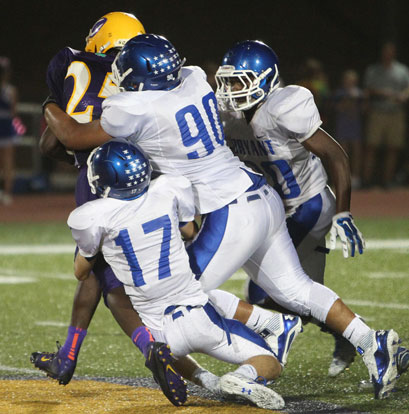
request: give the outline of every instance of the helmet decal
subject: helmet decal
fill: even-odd
[[[95,23],[93,27],[92,27],[88,36],[88,38],[90,38],[94,37],[105,23],[106,23],[107,19],[106,17],[103,17]]]
[[[111,12],[101,17],[91,28],[88,35],[85,40],[86,42],[85,51],[95,53],[107,53],[110,49],[115,48],[121,49],[127,41],[135,36],[145,33],[145,30],[141,22],[132,14],[121,12]]]
[[[153,90],[169,90],[179,85],[181,77],[181,69],[186,59],[181,59],[177,51],[174,47],[167,39],[162,36],[151,34],[144,34],[146,35],[137,36],[129,40],[112,64],[113,76],[117,85],[122,90],[132,91]]]

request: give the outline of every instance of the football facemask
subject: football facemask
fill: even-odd
[[[267,95],[274,91],[279,85],[278,59],[274,51],[267,45],[259,41],[246,41],[238,43],[227,52],[224,57],[221,65],[215,75],[217,86],[216,95],[222,107],[237,111],[249,109],[265,99]]]

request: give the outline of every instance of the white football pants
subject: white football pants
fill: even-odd
[[[172,311],[163,316],[163,327],[161,331],[149,328],[156,341],[162,341],[169,345],[175,357],[181,357],[194,352],[203,353],[228,363],[239,364],[254,356],[262,355],[275,356],[263,339],[257,334],[238,321],[224,318],[218,313],[209,301],[205,306],[192,307],[186,306],[173,307]]]
[[[296,211],[291,216],[287,217],[287,227],[291,238],[295,246],[301,264],[304,270],[313,281],[323,284],[326,260],[326,255],[329,251],[326,248],[326,236],[330,229],[332,224],[332,219],[336,210],[335,203],[336,205],[335,197],[330,188],[326,187],[318,194],[306,202],[297,207]],[[245,290],[246,299],[249,303],[260,304],[268,297],[267,293],[262,290],[250,280],[246,283]]]
[[[312,315],[323,323],[329,310],[338,296],[329,289],[312,281],[302,268],[295,248],[287,229],[283,204],[277,192],[271,186],[265,185],[258,190],[246,192],[233,202],[219,210],[206,215],[200,231],[193,243],[188,248],[192,269],[206,291],[217,288],[230,278],[233,273],[242,267],[254,282],[264,290],[280,305],[301,315]],[[223,304],[216,304],[223,310]]]

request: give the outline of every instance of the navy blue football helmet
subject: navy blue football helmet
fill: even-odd
[[[92,192],[102,198],[110,197],[118,199],[130,200],[138,197],[147,191],[151,177],[151,167],[149,162],[142,152],[134,145],[127,141],[111,140],[92,151],[87,161],[88,169],[87,174],[90,187]]]
[[[170,90],[180,84],[180,72],[185,60],[181,60],[180,56],[172,44],[165,38],[161,36],[153,34],[144,34],[131,38],[125,45],[112,64],[113,76],[118,87],[123,91],[164,90]]]
[[[251,40],[236,43],[223,57],[222,64],[218,69],[215,76],[217,85],[216,95],[223,107],[237,111],[249,109],[262,101],[279,86],[279,81],[278,58],[274,51],[267,45],[261,41]],[[232,86],[239,81],[239,87]]]

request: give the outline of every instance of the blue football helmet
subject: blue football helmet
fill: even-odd
[[[180,56],[172,44],[165,38],[161,36],[153,34],[144,34],[131,38],[125,45],[112,64],[113,75],[116,85],[123,91],[166,90],[172,89],[180,84],[180,71],[186,59],[181,60]]]
[[[263,42],[247,40],[236,44],[224,55],[221,66],[218,69],[215,76],[217,85],[216,95],[223,108],[237,111],[249,109],[261,102],[272,92],[279,86],[278,58],[274,51]]]
[[[118,199],[129,200],[137,198],[147,191],[151,177],[151,167],[149,162],[142,152],[134,145],[127,141],[111,140],[92,151],[87,160],[88,170],[87,172],[88,180],[92,192],[102,198],[112,197]]]

